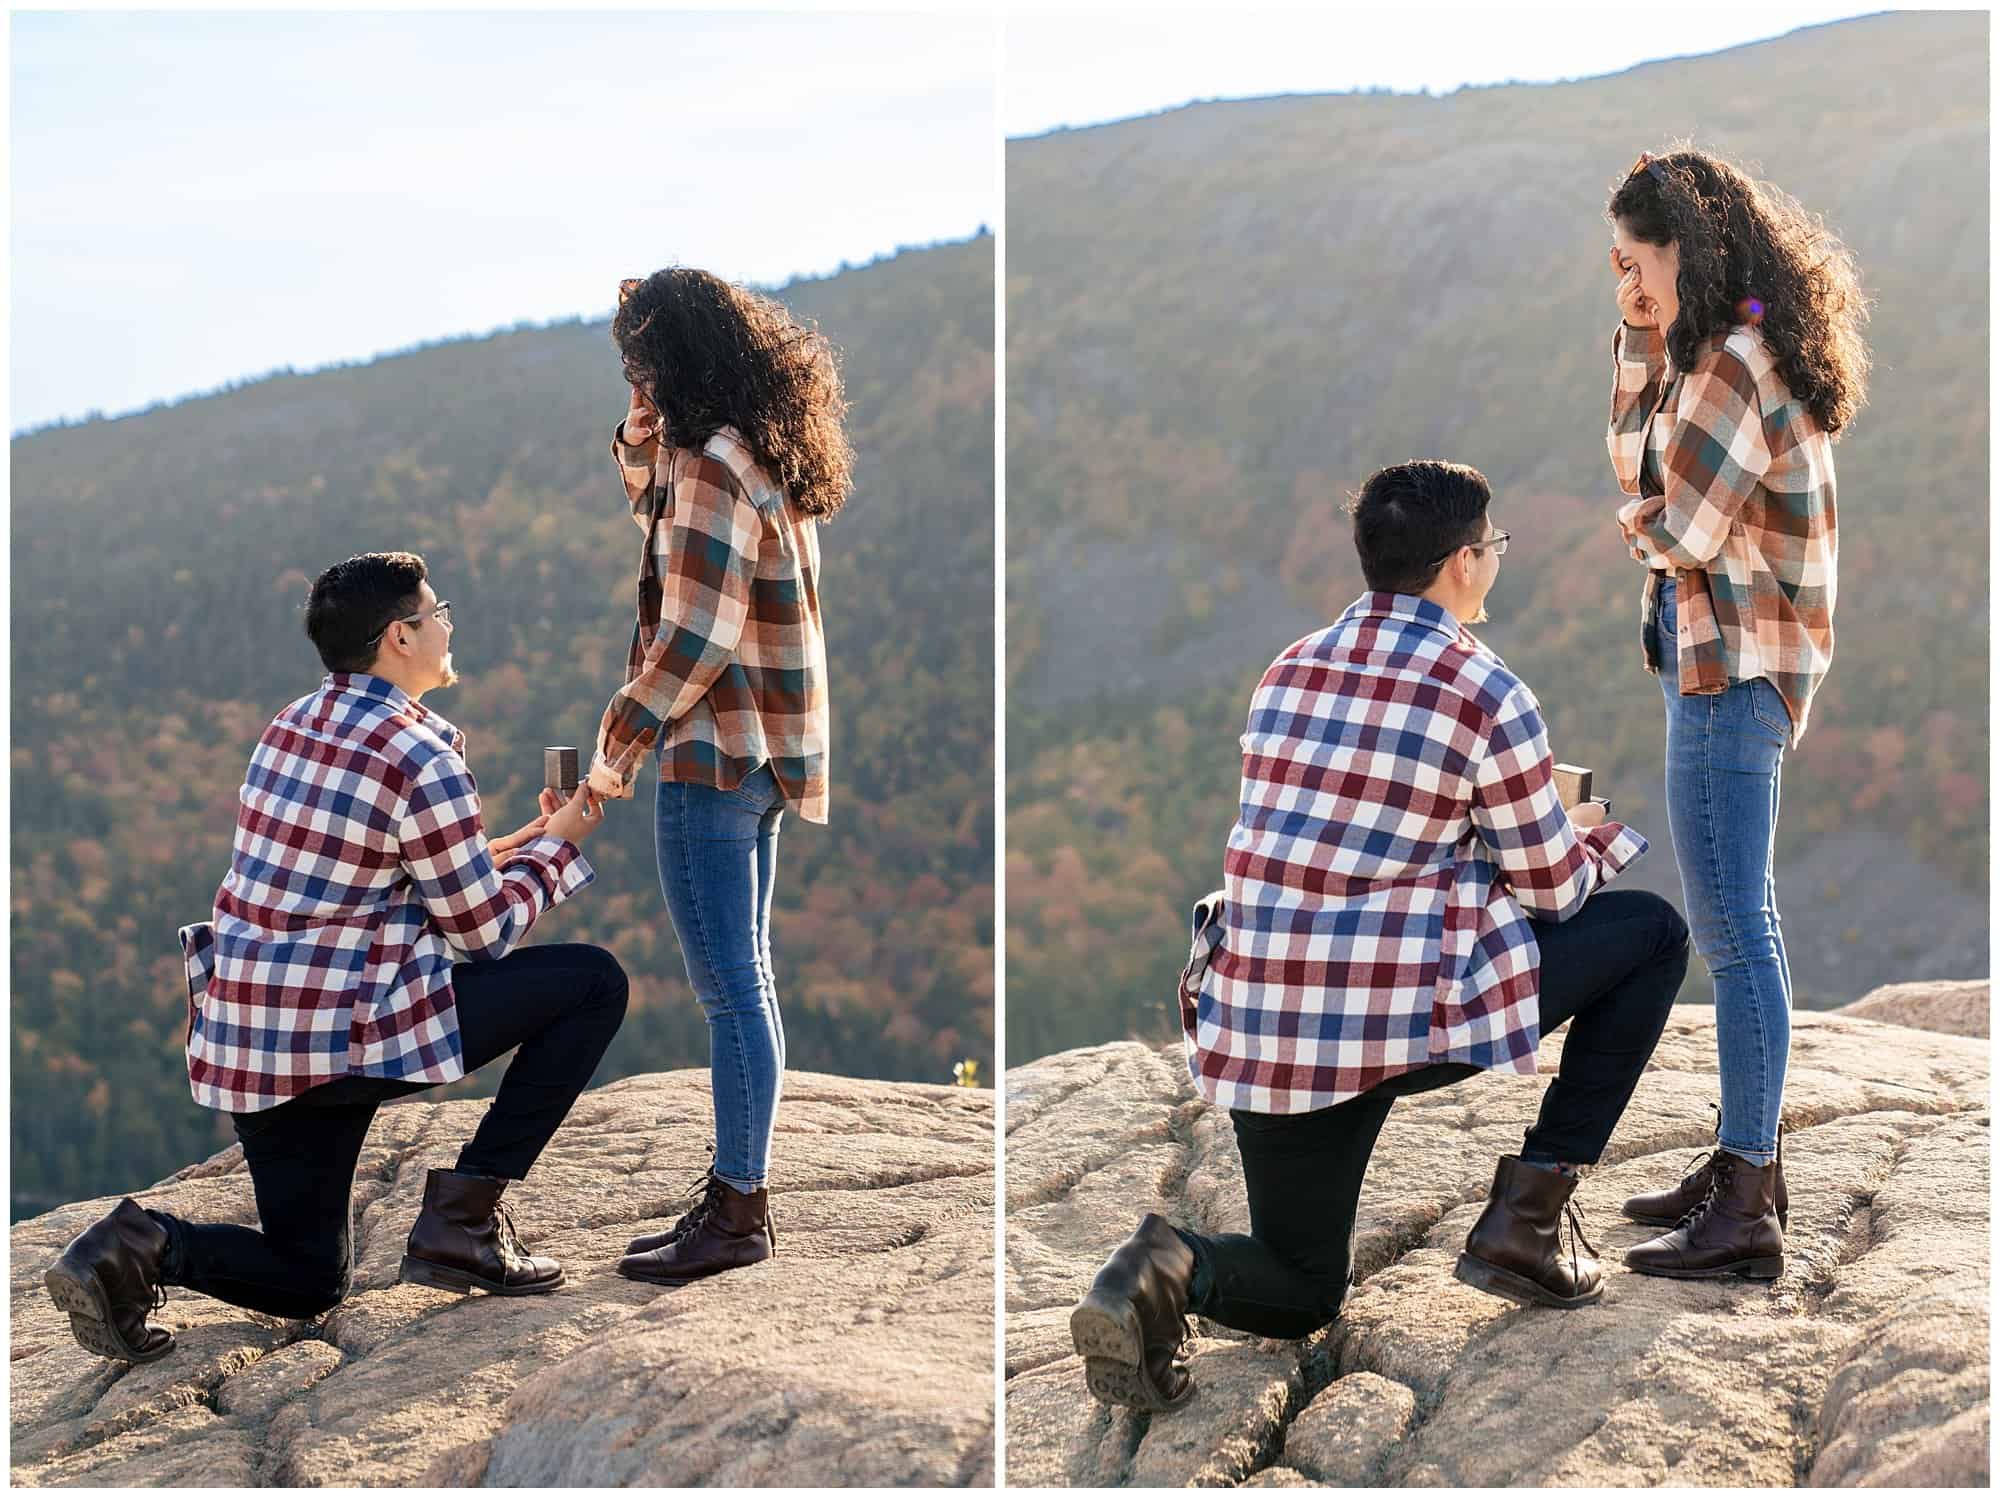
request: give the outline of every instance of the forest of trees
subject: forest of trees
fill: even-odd
[[[227,1119],[191,1102],[181,1055],[187,1008],[175,928],[206,915],[228,861],[237,790],[249,753],[270,716],[320,679],[300,610],[311,575],[366,549],[419,550],[455,611],[458,684],[434,704],[466,732],[490,831],[510,830],[533,815],[545,743],[588,744],[625,665],[641,536],[631,523],[607,444],[627,397],[606,323],[592,321],[453,342],[316,374],[279,376],[141,415],[50,429],[13,443],[12,1035],[14,1212],[144,1185],[232,1140]],[[773,931],[791,1066],[858,1075],[949,1082],[960,1059],[993,1075],[993,629],[993,240],[983,236],[783,288],[777,293],[840,348],[858,463],[853,501],[821,537],[834,730],[830,826],[786,822]],[[597,884],[537,926],[534,940],[592,940],[616,951],[633,978],[633,1006],[598,1079],[706,1063],[707,1039],[657,887],[648,789],[591,841]],[[459,1088],[490,1092],[499,1068]]]
[[[1467,90],[1447,97],[1347,95],[1220,103],[1011,143],[1008,150],[1007,1052],[1010,1062],[1124,1036],[1168,1037],[1190,902],[1220,883],[1248,696],[1267,662],[1363,591],[1342,501],[1377,466],[1418,456],[1470,462],[1494,481],[1494,522],[1514,535],[1481,634],[1541,695],[1558,757],[1584,762],[1654,846],[1629,879],[1681,898],[1662,808],[1660,689],[1639,663],[1639,572],[1618,543],[1604,435],[1614,311],[1603,204],[1637,153],[1685,136],[1735,156],[1821,214],[1853,249],[1874,305],[1871,403],[1838,447],[1840,564],[1836,661],[1784,778],[1778,886],[1800,1004],[1824,1007],[1904,976],[1974,976],[1987,970],[1988,206],[1984,191],[1937,191],[1939,181],[1984,181],[1989,105],[1985,15],[1902,13],[1819,27],[1768,43],[1575,84]],[[1683,997],[1708,994],[1698,964]]]

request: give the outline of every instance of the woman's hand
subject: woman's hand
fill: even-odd
[[[631,399],[622,427],[624,441],[631,446],[641,445],[657,436],[660,424],[660,414],[643,392],[636,385],[631,388]]]
[[[1617,306],[1624,323],[1635,328],[1654,328],[1657,323],[1657,303],[1645,295],[1641,288],[1639,267],[1635,264],[1628,266],[1623,263],[1615,246],[1608,251],[1613,271],[1620,276],[1616,293]]]
[[[1659,495],[1647,499],[1630,501],[1620,508],[1616,517],[1624,542],[1633,559],[1642,562],[1648,561],[1647,555],[1641,548],[1641,527],[1664,513],[1665,501]]]
[[[1643,561],[1644,557],[1639,548],[1639,537],[1635,524],[1621,511],[1618,516],[1618,522],[1626,547],[1634,559]]]

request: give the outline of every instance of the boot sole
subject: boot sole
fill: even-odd
[[[503,1282],[496,1282],[468,1271],[426,1261],[406,1254],[401,1261],[399,1274],[401,1281],[464,1293],[476,1289],[501,1296],[525,1296],[551,1292],[566,1283],[566,1276],[560,1268],[553,1279],[525,1285],[509,1285]]]
[[[1784,1257],[1780,1255],[1741,1261],[1732,1264],[1702,1269],[1673,1268],[1661,1266],[1643,1266],[1627,1263],[1634,1273],[1685,1280],[1722,1278],[1734,1275],[1759,1281],[1772,1281],[1781,1277],[1784,1267]]]
[[[176,1345],[170,1332],[166,1344],[148,1354],[131,1348],[118,1331],[110,1313],[108,1298],[93,1272],[69,1264],[66,1256],[44,1274],[45,1287],[54,1305],[69,1315],[73,1338],[88,1351],[105,1358],[137,1364],[153,1362],[167,1355]]]
[[[635,1282],[644,1283],[671,1288],[678,1288],[697,1283],[727,1271],[717,1270],[712,1273],[698,1276],[661,1276],[643,1273],[619,1267],[617,1271],[621,1276]]]
[[[1130,1302],[1093,1289],[1073,1310],[1069,1321],[1074,1348],[1084,1360],[1087,1387],[1100,1402],[1144,1411],[1163,1412],[1177,1408],[1193,1397],[1195,1390],[1192,1381],[1178,1398],[1170,1399],[1157,1388],[1144,1366],[1143,1340],[1137,1310]]]
[[[774,1255],[767,1254],[764,1258],[750,1260],[740,1264],[721,1266],[697,1275],[662,1275],[643,1272],[619,1265],[616,1270],[621,1276],[633,1281],[673,1288],[678,1288],[697,1283],[734,1270],[749,1268],[769,1261]]]
[[[1533,1280],[1462,1252],[1454,1268],[1454,1277],[1469,1286],[1522,1305],[1538,1305],[1561,1309],[1576,1309],[1596,1302],[1603,1296],[1602,1280],[1587,1294],[1569,1298],[1558,1296]]]

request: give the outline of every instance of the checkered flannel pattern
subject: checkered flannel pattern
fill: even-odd
[[[1446,1061],[1530,1074],[1539,1038],[1539,953],[1527,915],[1559,922],[1647,848],[1646,839],[1614,822],[1577,836],[1560,804],[1537,700],[1503,662],[1436,603],[1405,595],[1368,593],[1329,627],[1292,645],[1268,669],[1254,694],[1245,735],[1240,812],[1227,846],[1224,889],[1196,908],[1195,946],[1181,988],[1189,1067],[1199,1092],[1215,1105],[1280,1115],[1330,1107],[1418,1067]]]
[[[612,441],[634,520],[647,536],[639,578],[638,620],[628,659],[627,680],[604,712],[590,778],[597,790],[622,796],[633,785],[646,750],[660,743],[660,779],[731,789],[767,761],[788,804],[810,823],[827,821],[829,704],[818,586],[820,567],[816,520],[799,512],[733,429],[722,428],[698,451],[667,448],[656,438],[635,446],[622,441],[622,422]]]
[[[180,931],[191,995],[187,1056],[192,1095],[203,1106],[239,1113],[271,1108],[315,1085],[349,1074],[441,1083],[464,1075],[451,976],[454,962],[501,959],[524,938],[539,915],[591,881],[594,873],[575,843],[547,835],[520,846],[504,872],[494,866],[483,830],[479,798],[458,730],[380,677],[336,672],[273,719],[256,748],[241,788],[230,870],[216,897],[213,919]]]
[[[1759,675],[1770,680],[1788,706],[1795,747],[1806,731],[1811,699],[1831,663],[1837,572],[1835,478],[1831,440],[1784,385],[1769,348],[1755,328],[1737,327],[1706,345],[1694,367],[1683,374],[1672,369],[1658,331],[1621,326],[1614,338],[1614,382],[1607,442],[1620,487],[1632,497],[1618,513],[1640,530],[1639,550],[1649,566],[1641,610],[1643,637],[1658,614],[1658,583],[1663,568],[1679,578],[1677,673],[1682,695],[1712,694]],[[1648,669],[1662,668],[1648,650]]]

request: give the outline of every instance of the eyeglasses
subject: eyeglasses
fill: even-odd
[[[1636,175],[1642,169],[1646,171],[1656,183],[1662,186],[1668,185],[1665,169],[1660,162],[1648,153],[1642,152],[1628,173],[1628,177]]]
[[[1473,551],[1481,551],[1491,547],[1497,556],[1506,554],[1511,535],[1503,531],[1496,531],[1493,535],[1477,543],[1466,543]],[[1435,566],[1446,561],[1463,547],[1454,547],[1436,558],[1430,565]]]
[[[643,278],[625,278],[619,282],[619,305],[623,305],[643,283]]]
[[[434,619],[450,628],[452,619],[452,606],[449,600],[441,600],[433,609],[410,616],[391,620],[366,642],[364,647],[374,645],[386,635],[388,629],[400,624],[420,625],[425,619]]]

